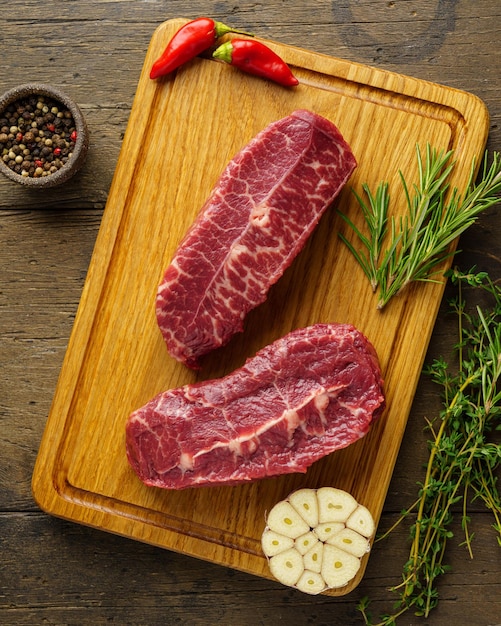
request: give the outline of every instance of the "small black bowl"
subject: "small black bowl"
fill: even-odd
[[[0,172],[10,179],[29,188],[51,188],[67,182],[84,164],[87,154],[89,143],[89,132],[83,115],[77,104],[62,91],[50,85],[35,83],[29,83],[11,89],[0,97],[0,120],[4,115],[5,111],[9,105],[18,101],[24,101],[33,96],[43,96],[61,105],[65,109],[71,113],[77,135],[74,147],[71,155],[66,162],[56,171],[40,177],[22,175],[14,171],[3,159],[3,155],[0,153]],[[0,143],[0,151],[3,147]]]

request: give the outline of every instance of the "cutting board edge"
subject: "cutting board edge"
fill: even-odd
[[[52,484],[53,492],[46,491],[47,497],[43,500],[35,496],[35,501],[43,512],[56,518],[81,525],[128,539],[133,539],[145,544],[210,563],[223,567],[229,567],[238,571],[274,582],[281,588],[282,586],[273,576],[270,571],[264,554],[247,553],[247,565],[242,564],[242,547],[219,546],[219,554],[217,558],[210,554],[214,547],[214,543],[210,540],[198,537],[189,536],[189,550],[181,546],[176,547],[175,542],[166,542],[156,535],[170,533],[154,525],[152,533],[152,524],[140,519],[134,519],[128,532],[123,530],[122,516],[113,511],[104,509],[99,510],[95,508],[93,516],[89,517],[89,510],[83,501],[79,502],[63,496]],[[360,568],[354,578],[345,587],[326,590],[319,595],[333,596],[343,596],[352,592],[360,583],[363,578],[370,556],[370,551],[361,558]],[[371,549],[375,540],[371,538]]]

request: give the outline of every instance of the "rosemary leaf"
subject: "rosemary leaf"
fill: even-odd
[[[388,183],[381,182],[374,194],[366,183],[362,186],[363,194],[354,193],[362,212],[367,232],[363,232],[345,215],[341,215],[360,242],[362,248],[358,248],[344,236],[340,235],[370,281],[373,291],[379,291],[378,309],[383,309],[390,300],[409,284],[417,281],[438,282],[440,267],[454,252],[451,247],[458,237],[476,221],[479,214],[498,202],[501,189],[501,155],[494,152],[492,163],[488,167],[486,154],[478,184],[474,184],[475,161],[472,162],[465,193],[462,197],[456,188],[450,191],[448,179],[456,164],[451,161],[454,152],[438,152],[427,144],[424,157],[416,145],[416,154],[418,169],[418,182],[410,186],[403,173],[399,172],[407,210],[398,220],[393,216],[389,219],[390,195]]]
[[[340,215],[352,229],[366,250],[365,254],[357,250],[341,233],[340,236],[360,264],[366,275],[370,281],[374,292],[377,288],[378,282],[378,271],[377,269],[383,241],[386,231],[388,207],[389,203],[388,188],[388,183],[381,183],[378,187],[374,197],[366,184],[363,185],[363,189],[370,203],[366,204],[361,196],[354,191],[354,193],[362,210],[365,220],[369,227],[372,236],[369,238],[362,234],[349,218],[343,214]]]

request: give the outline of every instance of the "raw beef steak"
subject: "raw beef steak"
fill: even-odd
[[[266,299],[270,286],[276,282],[300,251],[325,210],[333,201],[356,167],[356,160],[337,128],[328,120],[309,111],[299,110],[287,117],[271,124],[254,138],[227,166],[194,223],[179,246],[159,286],[156,303],[157,320],[171,356],[193,368],[197,368],[199,357],[227,343],[234,334],[242,330],[245,315]]]
[[[354,326],[338,324],[318,324],[294,331],[261,350],[242,367],[223,378],[186,386],[161,393],[130,416],[126,428],[126,445],[129,462],[142,481],[151,486],[174,489],[205,485],[232,485],[276,475],[305,471],[314,462],[335,450],[345,447],[365,435],[374,419],[381,414],[385,403],[380,369],[374,348]]]

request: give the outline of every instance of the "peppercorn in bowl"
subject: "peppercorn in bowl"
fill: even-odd
[[[0,97],[0,171],[11,180],[32,188],[48,188],[57,186],[66,182],[82,167],[88,151],[89,139],[88,129],[81,110],[75,102],[59,89],[46,84],[31,83],[12,88]]]

